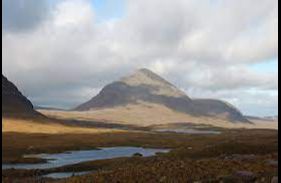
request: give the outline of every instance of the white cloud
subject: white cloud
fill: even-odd
[[[196,98],[219,98],[229,102],[236,106],[246,114],[251,115],[261,116],[265,116],[269,114],[279,114],[277,113],[278,105],[278,92],[275,90],[261,90],[251,89],[245,90],[241,89],[235,90],[220,90],[214,91],[210,90],[208,91],[196,88],[194,88],[187,91],[185,91]]]
[[[50,12],[49,10],[48,1],[46,0],[27,0],[29,1],[21,0],[3,0],[2,3],[3,8],[2,9],[2,26],[5,32],[6,31],[11,31],[15,32],[22,31],[27,31],[36,27],[40,26],[42,21],[46,19]]]
[[[66,26],[71,27],[75,27],[75,28],[79,27],[83,27],[83,28],[89,24],[89,23],[94,21],[94,13],[91,6],[88,1],[83,0],[79,1],[75,0],[70,0],[68,1],[62,1],[60,5],[54,10],[54,18],[53,22],[55,26],[58,26],[62,28]]]
[[[91,2],[87,0],[64,0],[57,3],[46,18],[42,19],[39,25],[28,31],[4,31],[2,40],[3,64],[3,72],[22,89],[37,104],[59,105],[63,104],[67,107],[72,107],[92,97],[104,85],[140,67],[147,67],[160,74],[178,86],[188,91],[200,91],[200,95],[225,99],[220,95],[211,95],[220,91],[233,91],[238,95],[230,100],[236,101],[242,109],[253,107],[251,103],[256,95],[248,92],[247,97],[240,98],[244,92],[253,89],[260,92],[271,90],[278,91],[277,72],[271,73],[263,73],[251,71],[248,67],[253,63],[261,62],[278,57],[278,35],[277,0],[264,1],[260,0],[233,1],[209,0],[200,1],[194,0],[176,0],[172,2],[167,0],[143,0],[127,1],[126,10],[123,17],[102,22],[96,22]],[[261,104],[259,108],[255,108],[256,111],[263,110]],[[89,92],[93,87],[93,93]],[[277,108],[273,104],[271,108]],[[190,92],[192,97],[194,92]],[[277,98],[276,94],[272,98]],[[276,113],[278,109],[273,109]]]

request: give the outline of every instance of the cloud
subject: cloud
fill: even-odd
[[[225,99],[222,95],[210,95],[222,91],[234,91],[242,109],[253,107],[251,103],[254,99],[255,94],[247,93],[248,99],[239,97],[249,90],[266,93],[270,90],[278,91],[277,72],[267,73],[251,70],[250,66],[255,63],[265,62],[270,59],[277,59],[278,55],[277,0],[264,1],[260,0],[235,1],[207,0],[202,1],[192,0],[176,0],[172,2],[167,0],[144,0],[126,1],[126,9],[123,16],[111,19],[98,20],[91,1],[87,0],[62,0],[54,4],[51,9],[47,10],[50,5],[42,5],[23,13],[23,20],[16,21],[10,18],[9,23],[14,25],[4,31],[2,38],[3,64],[3,72],[22,89],[32,100],[35,104],[73,107],[91,98],[105,85],[141,67],[148,67],[186,91],[201,91],[199,95]],[[16,10],[17,6],[4,6],[6,12]],[[30,0],[29,8],[39,2]],[[198,94],[191,92],[191,96],[198,96]],[[254,111],[263,110],[261,106]],[[272,109],[277,106],[271,104]],[[41,6],[42,11],[38,12]]]
[[[2,25],[5,31],[24,31],[32,29],[37,26],[39,26],[42,21],[47,18],[49,13],[50,13],[48,4],[48,0],[39,0],[41,1],[35,0],[3,0],[2,3],[3,8],[2,9],[2,22],[3,20]]]
[[[252,71],[246,67],[229,67],[225,68],[225,67],[221,68],[217,67],[216,68],[212,67],[204,67],[200,70],[204,72],[190,71],[192,73],[186,76],[186,82],[191,84],[193,87],[197,87],[212,90],[235,89],[248,89],[255,88],[263,90],[273,89],[276,90],[278,89],[278,72],[272,73],[257,73]]]
[[[246,114],[249,115],[261,116],[265,116],[269,114],[278,114],[278,91],[274,90],[261,90],[251,89],[245,90],[241,89],[237,90],[220,90],[214,91],[210,90],[208,91],[203,89],[193,88],[194,89],[189,89],[187,92],[192,96],[196,98],[219,98],[221,99],[229,102],[237,107]]]
[[[166,0],[156,0],[152,1],[146,0],[140,1],[129,1],[129,6],[128,15],[120,27],[121,30],[123,26],[128,27],[131,34],[126,33],[132,41],[141,47],[145,45],[145,47],[155,54],[159,53],[159,57],[163,55],[163,49],[167,53],[177,52],[184,60],[197,60],[208,64],[219,63],[221,64],[253,62],[259,62],[265,59],[275,57],[277,52],[277,42],[278,38],[277,29],[278,24],[277,19],[278,10],[276,0],[268,1],[255,1],[251,0],[243,1],[215,1],[177,0],[172,3]]]

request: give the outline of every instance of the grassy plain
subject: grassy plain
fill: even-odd
[[[129,105],[111,108],[103,109],[88,111],[69,111],[47,110],[38,110],[43,114],[50,117],[59,119],[70,120],[77,119],[75,120],[94,121],[98,121],[106,123],[112,123],[112,122],[124,125],[135,125],[140,127],[144,127],[148,126],[152,124],[157,125],[177,123],[181,122],[184,123],[202,124],[216,126],[214,127],[231,128],[264,129],[278,129],[278,122],[273,122],[255,121],[254,123],[250,124],[236,122],[234,123],[221,118],[215,117],[192,116],[190,115],[174,111],[164,106],[156,104],[146,103],[142,103],[137,105]]]
[[[81,149],[90,149],[98,147],[121,146],[165,147],[174,149],[169,153],[146,158],[142,157],[121,158],[88,162],[54,169],[40,171],[30,170],[2,170],[2,182],[36,182],[40,181],[45,182],[134,182],[165,182],[188,182],[213,180],[215,182],[221,179],[236,181],[235,177],[230,177],[237,171],[249,171],[254,173],[257,180],[269,180],[275,175],[277,175],[277,168],[266,162],[278,159],[278,131],[274,130],[240,129],[232,130],[226,129],[219,135],[198,135],[167,133],[145,132],[138,131],[132,132],[124,132],[113,131],[105,133],[55,134],[19,133],[8,132],[2,133],[3,140],[2,141],[2,159],[7,162],[25,162],[21,157],[24,154],[29,154],[45,152],[50,153],[60,152],[68,150]],[[78,171],[84,171],[87,170],[96,171],[89,175],[70,178],[63,180],[58,180],[38,179],[38,175],[45,174],[51,172]],[[251,153],[254,157],[247,158]]]
[[[35,120],[27,119],[6,118],[2,118],[2,132],[6,133],[7,132],[25,133],[30,134],[28,133],[34,134],[38,133],[45,134],[64,134],[69,133],[73,134],[90,133],[102,133],[114,131],[118,131],[119,130],[104,128],[94,128],[77,126],[73,126],[60,123],[54,120],[53,122],[50,120],[46,122],[39,122]]]
[[[163,108],[152,106],[147,106],[140,108],[133,105],[119,108],[87,112],[52,111],[48,110],[39,111],[54,119],[40,120],[2,118],[2,163],[33,163],[42,162],[42,159],[22,158],[24,154],[55,153],[71,150],[94,149],[99,147],[128,146],[164,148],[172,148],[171,152],[151,157],[135,157],[93,161],[53,169],[37,170],[2,170],[2,182],[8,183],[19,182],[29,183],[38,182],[73,182],[77,183],[98,182],[146,182],[194,182],[198,181],[205,182],[270,182],[273,176],[277,176],[278,164],[269,162],[278,162],[278,123],[269,123],[259,122],[251,124],[236,124],[211,118],[195,118]],[[200,128],[221,131],[221,134],[184,134],[168,132],[149,131],[164,128],[171,129],[185,127],[189,124],[191,128]],[[90,174],[59,180],[41,178],[45,174],[55,172],[73,172],[75,171],[94,171]],[[235,175],[240,172],[246,176]],[[206,123],[201,124],[202,120]]]

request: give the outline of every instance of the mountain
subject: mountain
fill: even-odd
[[[262,117],[254,116],[244,116],[251,121],[261,121],[274,122],[278,122],[278,115],[274,115],[276,116],[266,116]]]
[[[151,71],[147,69],[140,69],[134,73],[108,85],[103,88],[100,93],[87,102],[80,105],[73,110],[84,111],[111,108],[120,106],[124,106],[132,104],[137,105],[142,102],[145,102],[155,104],[159,104],[178,112],[189,114],[195,116],[213,116],[235,122],[249,122],[242,114],[240,111],[230,104],[223,101],[211,99],[192,99],[172,84]]]
[[[274,121],[278,121],[278,115],[274,115],[276,116],[265,116],[264,118],[268,120]]]
[[[51,107],[41,106],[34,106],[34,109],[37,110],[51,110],[55,111],[53,110],[58,111],[68,111],[65,109],[55,107]]]
[[[4,76],[2,74],[2,116],[19,117],[28,117],[30,116],[41,115],[33,109],[33,106],[31,102],[24,96],[22,94],[15,85],[11,82]]]

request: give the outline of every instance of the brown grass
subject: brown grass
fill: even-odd
[[[2,118],[2,132],[9,132],[28,133],[32,133],[53,134],[62,134],[69,133],[73,134],[90,133],[106,133],[116,131],[122,131],[120,130],[116,130],[112,129],[87,127],[72,126],[68,126],[61,124],[49,122],[41,123],[43,122],[29,119],[22,119],[6,118]]]
[[[278,123],[267,123],[261,122],[252,124],[238,123],[233,123],[219,118],[209,117],[197,117],[174,111],[164,106],[156,104],[146,103],[142,103],[137,105],[130,105],[112,108],[102,109],[82,112],[76,111],[64,111],[44,110],[40,110],[40,112],[50,117],[61,119],[71,119],[93,121],[100,121],[105,122],[135,125],[142,126],[165,124],[177,123],[182,122],[198,124],[202,124],[225,128],[251,128],[274,129],[278,129]]]
[[[169,153],[147,158],[140,157],[130,158],[123,158],[88,162],[77,165],[59,168],[51,171],[71,171],[96,170],[97,172],[91,175],[67,179],[61,182],[137,182],[172,182],[193,182],[199,180],[209,180],[213,178],[217,179],[221,176],[227,176],[232,173],[239,170],[248,171],[252,171],[260,177],[271,177],[277,174],[277,169],[266,164],[268,159],[277,159],[278,147],[278,131],[274,130],[225,130],[221,135],[196,135],[165,133],[156,133],[128,132],[119,133],[115,132],[109,133],[85,134],[34,134],[12,133],[3,133],[2,160],[6,160],[19,158],[23,154],[46,152],[47,153],[78,149],[87,149],[105,146],[133,146],[156,147],[169,147],[174,149]],[[2,181],[7,182],[17,180],[20,182],[32,182],[33,171],[25,171],[19,172],[11,170],[2,172]],[[233,154],[254,154],[258,157],[254,161],[232,160],[224,160],[220,157],[227,157]]]

